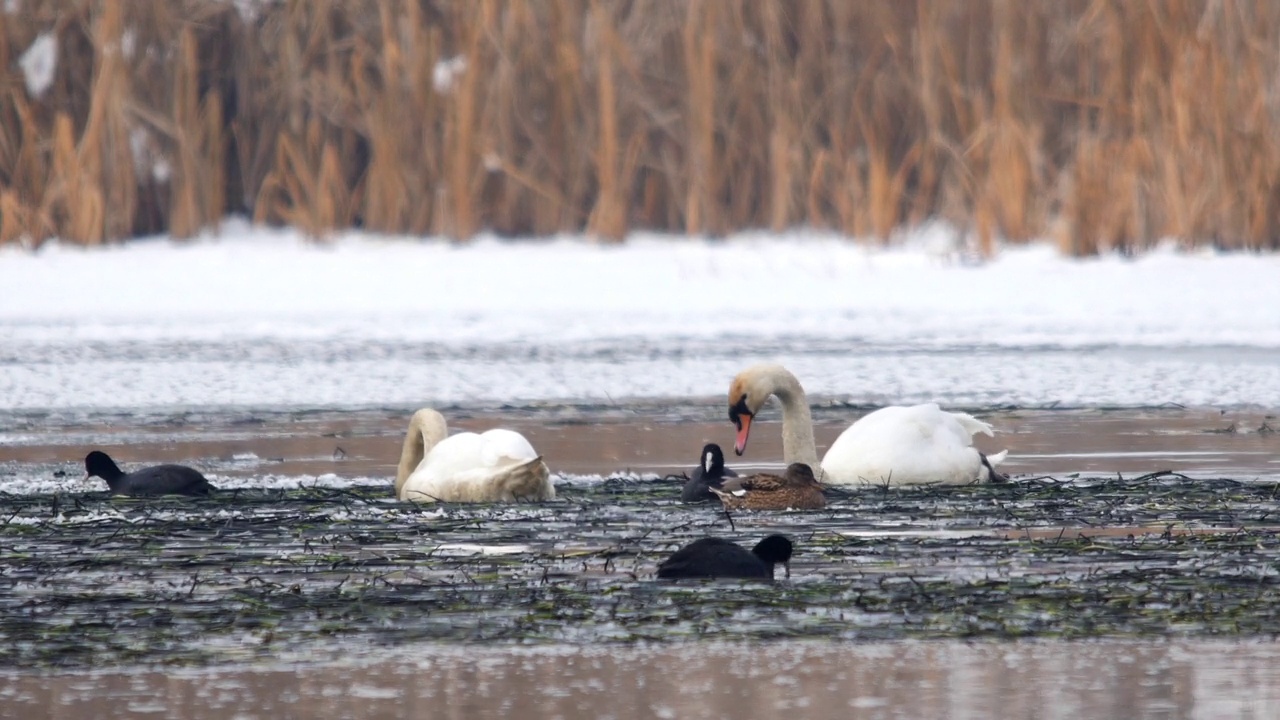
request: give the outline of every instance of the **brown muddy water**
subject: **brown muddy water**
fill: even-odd
[[[363,410],[158,416],[141,425],[118,415],[84,420],[31,421],[27,443],[0,447],[0,460],[39,464],[80,461],[89,445],[105,450],[122,463],[211,462],[249,453],[265,460],[264,467],[217,469],[231,476],[269,471],[278,474],[393,477],[409,410]],[[1280,475],[1280,422],[1277,411],[1168,408],[1139,410],[1017,410],[978,413],[998,429],[995,437],[978,436],[975,443],[986,452],[1011,451],[1003,470],[1016,475],[1046,476],[1140,474],[1161,470],[1239,479]],[[481,431],[499,424],[524,432],[555,473],[606,475],[619,472],[675,474],[694,466],[703,443],[716,442],[726,449],[728,466],[749,469],[782,467],[780,422],[764,420],[755,423],[746,457],[732,456],[733,428],[715,405],[704,403],[694,417],[672,415],[660,407],[638,406],[603,410],[553,406],[507,410],[460,410],[450,415],[450,429]],[[820,454],[862,410],[815,409],[815,433]]]
[[[98,718],[187,718],[191,720],[314,717],[341,718],[756,718],[789,716],[803,718],[1062,718],[1261,719],[1280,716],[1280,649],[1271,643],[1102,641],[1096,642],[835,644],[785,641],[766,644],[709,643],[671,646],[587,646],[505,650],[428,648],[369,663],[295,664],[256,668],[100,670],[38,677],[0,674],[0,717],[59,720]]]
[[[1160,408],[1140,410],[1001,410],[981,413],[1000,433],[978,441],[985,451],[1010,450],[1008,486],[837,492],[826,511],[740,514],[733,525],[713,509],[675,504],[678,482],[621,478],[583,486],[566,480],[559,501],[544,506],[412,508],[387,498],[409,409],[15,416],[5,420],[0,477],[71,475],[89,447],[104,448],[124,464],[188,461],[242,487],[265,475],[362,477],[376,484],[348,490],[241,492],[210,500],[113,501],[94,486],[41,496],[0,495],[9,518],[0,534],[0,718],[172,717],[217,719],[272,717],[644,717],[1087,718],[1280,718],[1280,446],[1275,412]],[[691,466],[704,442],[732,443],[732,427],[708,400],[692,410],[643,405],[449,410],[452,428],[481,430],[498,423],[524,431],[560,476],[677,473]],[[799,541],[792,578],[775,584],[655,582],[656,561],[684,542],[710,534],[744,542],[777,530]],[[781,466],[779,424],[761,421],[753,431],[747,458],[728,458],[739,469]],[[862,409],[821,406],[815,410],[820,452]]]

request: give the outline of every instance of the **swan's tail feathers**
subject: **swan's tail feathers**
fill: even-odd
[[[533,501],[552,500],[556,497],[553,483],[551,483],[549,470],[540,455],[510,468],[498,477],[498,488],[504,499]]]
[[[970,436],[982,433],[988,436],[994,436],[994,432],[991,425],[968,414],[956,412],[953,415]]]
[[[985,482],[1000,483],[1006,482],[1010,479],[1006,474],[1000,473],[994,467],[1004,461],[1008,454],[1008,449],[989,456],[981,453],[979,454],[982,465],[979,474],[979,481]]]

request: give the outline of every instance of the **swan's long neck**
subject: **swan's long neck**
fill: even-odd
[[[817,455],[811,414],[806,395],[798,380],[788,371],[771,373],[772,393],[782,403],[783,421],[782,432],[783,436],[784,462],[789,463],[801,462],[807,464],[816,472],[820,469]]]
[[[412,418],[402,446],[402,451],[395,482],[395,493],[399,497],[402,486],[433,447],[447,436],[447,427],[444,417],[438,412],[428,409],[423,409],[416,412]]]

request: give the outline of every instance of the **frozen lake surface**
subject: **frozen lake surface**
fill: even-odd
[[[1065,259],[1048,247],[1007,248],[993,261],[973,266],[937,250],[950,242],[947,228],[925,228],[896,249],[883,250],[814,234],[736,237],[716,242],[639,237],[617,248],[575,239],[507,243],[489,238],[469,245],[351,235],[323,244],[308,243],[292,232],[259,229],[231,222],[220,237],[180,244],[158,238],[94,251],[53,245],[34,253],[0,248],[0,406],[12,409],[183,407],[242,405],[323,407],[720,396],[735,371],[758,360],[780,360],[795,371],[811,394],[865,405],[937,401],[944,405],[1280,407],[1280,256],[1183,253],[1167,248],[1136,258]]]

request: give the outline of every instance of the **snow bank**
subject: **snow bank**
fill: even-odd
[[[429,400],[450,402],[720,394],[733,372],[749,362],[778,358],[793,365],[811,391],[867,400],[1111,404],[1280,404],[1280,256],[1161,250],[1136,258],[1065,259],[1046,246],[1006,249],[994,261],[974,266],[949,262],[933,250],[951,236],[946,227],[924,229],[899,249],[876,250],[828,236],[747,234],[718,242],[639,236],[617,248],[569,238],[511,243],[489,238],[466,245],[350,234],[321,245],[294,234],[232,223],[219,236],[182,244],[156,238],[92,251],[53,244],[35,253],[0,248],[0,407],[268,404],[336,405]]]

